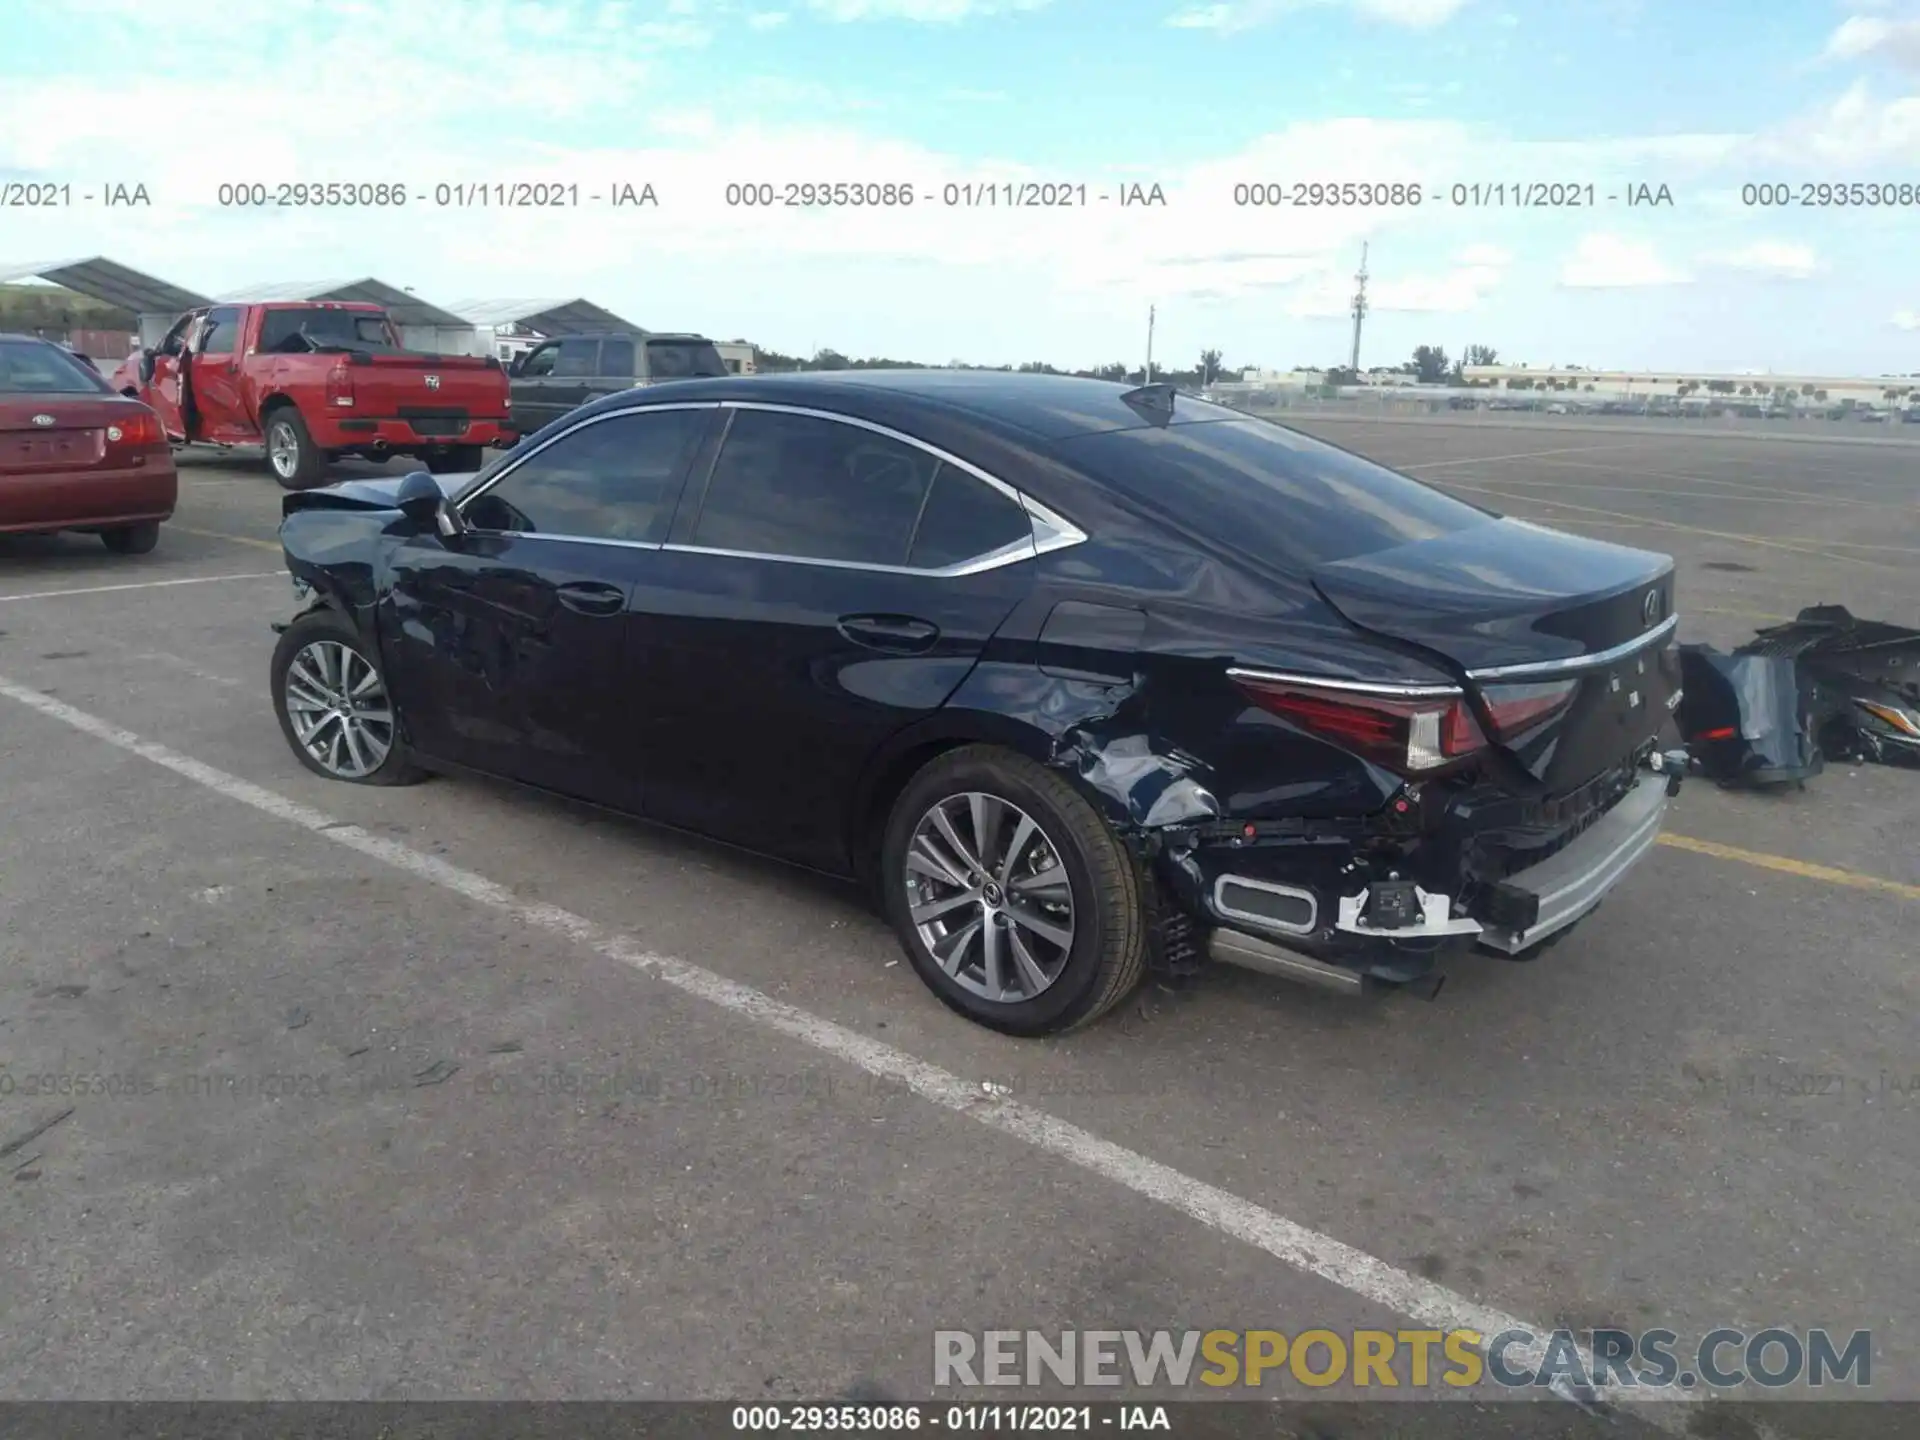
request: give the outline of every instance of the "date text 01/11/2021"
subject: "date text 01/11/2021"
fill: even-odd
[[[1151,1404],[1080,1405],[915,1403],[863,1405],[798,1403],[734,1406],[731,1427],[737,1433],[784,1434],[851,1433],[890,1435],[945,1431],[955,1433],[1090,1433],[1101,1430],[1173,1432],[1168,1406]]]
[[[1669,185],[1638,182],[1604,189],[1592,182],[1527,181],[1465,182],[1433,186],[1418,182],[1262,181],[1236,183],[1232,190],[1232,203],[1239,208],[1416,208],[1428,205],[1464,209],[1591,209],[1606,205],[1633,208],[1673,208],[1675,201]]]

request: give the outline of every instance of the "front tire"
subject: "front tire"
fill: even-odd
[[[1021,755],[993,746],[968,746],[935,758],[907,785],[892,809],[882,843],[880,874],[887,913],[914,969],[942,1002],[974,1022],[1009,1035],[1031,1037],[1060,1033],[1094,1022],[1129,995],[1144,975],[1146,930],[1138,870],[1116,833],[1068,781]]]
[[[122,555],[140,555],[149,553],[156,548],[160,531],[159,522],[146,522],[102,531],[100,538],[109,551]]]
[[[271,410],[267,420],[265,437],[269,469],[283,488],[296,491],[313,488],[325,479],[329,459],[315,442],[297,409],[288,403]]]
[[[411,784],[425,776],[412,762],[374,649],[345,618],[331,609],[319,609],[297,618],[279,638],[271,662],[271,695],[283,735],[302,765],[325,778],[360,784],[388,786]]]

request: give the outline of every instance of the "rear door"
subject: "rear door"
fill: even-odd
[[[831,871],[847,868],[847,803],[869,758],[889,736],[941,706],[975,665],[988,640],[1032,585],[1033,525],[1016,498],[956,461],[898,435],[864,424],[771,406],[731,405],[715,461],[690,483],[659,566],[634,589],[628,655],[643,746],[648,813],[659,819]]]
[[[640,383],[636,376],[637,353],[634,338],[627,336],[608,336],[600,341],[597,373],[590,387],[593,398],[618,393],[633,388]]]
[[[378,619],[390,682],[416,743],[426,754],[618,808],[638,807],[636,700],[623,667],[629,598],[636,582],[654,583],[665,533],[689,457],[715,411],[708,405],[598,416],[544,442],[459,503],[468,530],[448,539],[429,529],[398,546]]]

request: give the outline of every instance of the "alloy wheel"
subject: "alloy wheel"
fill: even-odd
[[[336,640],[315,640],[298,651],[287,668],[284,685],[284,706],[296,738],[308,755],[324,770],[343,779],[362,779],[379,769],[392,750],[395,731],[393,711],[377,669],[353,647]]]
[[[1005,798],[980,791],[949,796],[932,806],[916,825],[906,850],[905,883],[910,917],[923,944],[946,975],[967,991],[990,1002],[1009,1004],[1031,1000],[1051,987],[1064,972],[1074,939],[1074,904],[1069,875],[1056,846],[1029,814]]]
[[[284,479],[292,479],[298,467],[300,446],[292,427],[286,421],[277,421],[270,428],[267,445],[269,461],[276,474]]]

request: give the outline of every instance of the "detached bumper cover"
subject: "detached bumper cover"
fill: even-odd
[[[1577,921],[1601,900],[1658,839],[1669,800],[1669,776],[1650,771],[1604,816],[1575,841],[1543,862],[1507,877],[1502,887],[1525,892],[1538,899],[1537,919],[1523,930],[1488,926],[1478,935],[1478,943],[1509,955],[1524,951]]]

